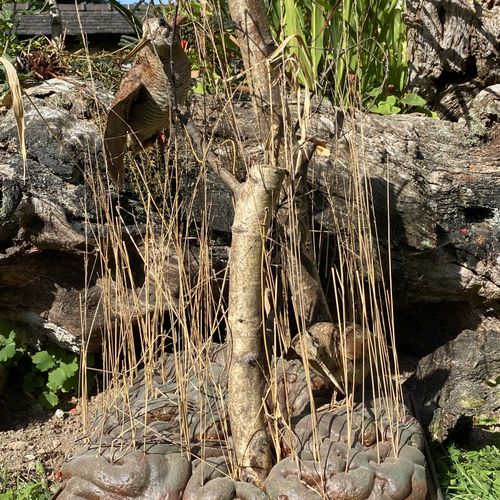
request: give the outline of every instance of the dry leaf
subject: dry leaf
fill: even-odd
[[[19,138],[20,150],[23,160],[24,178],[26,178],[26,174],[27,154],[25,142],[25,134],[24,111],[21,87],[16,70],[12,64],[4,57],[0,55],[0,62],[4,65],[12,98],[12,107],[14,111]]]

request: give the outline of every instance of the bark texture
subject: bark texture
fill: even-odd
[[[262,486],[273,464],[271,443],[267,428],[264,409],[265,389],[264,368],[263,271],[265,243],[270,222],[275,213],[278,200],[278,195],[285,173],[284,129],[285,125],[279,92],[279,82],[275,71],[268,60],[274,45],[265,6],[262,0],[229,0],[228,4],[235,27],[251,92],[258,128],[257,144],[263,144],[265,166],[254,163],[247,163],[247,179],[238,191],[234,192],[235,205],[230,262],[229,308],[228,315],[230,338],[228,393],[229,414],[239,473],[243,480]]]
[[[54,79],[27,90],[24,104],[28,155],[27,178],[25,183],[22,160],[17,151],[18,140],[13,111],[7,111],[0,118],[0,319],[8,321],[7,327],[15,330],[19,338],[35,344],[49,339],[68,349],[79,352],[83,335],[87,339],[89,351],[96,351],[100,346],[106,320],[102,302],[103,286],[99,252],[107,250],[99,247],[96,235],[106,235],[106,229],[99,219],[91,190],[84,182],[84,177],[95,168],[95,162],[103,163],[99,128],[90,118],[96,117],[95,99],[86,82]],[[154,304],[157,290],[144,290],[143,258],[149,254],[142,243],[145,231],[145,222],[138,216],[124,229],[125,246],[129,249],[136,292],[140,304],[134,315],[138,317],[146,314]],[[179,292],[178,261],[174,249],[164,249],[165,290],[175,302]],[[99,95],[109,103],[110,96],[100,88]],[[108,311],[113,319],[120,313],[116,310]]]
[[[232,229],[232,242],[230,254],[230,273],[228,318],[230,334],[230,358],[228,380],[228,397],[231,428],[241,479],[262,485],[272,466],[271,444],[269,440],[264,410],[265,370],[264,350],[263,297],[263,259],[269,226],[285,171],[263,165],[255,165],[249,170],[248,178],[235,198],[235,214]]]
[[[435,120],[416,114],[393,116],[360,115],[352,122],[327,102],[315,101],[308,136],[325,146],[310,164],[307,182],[308,194],[312,200],[312,218],[315,228],[320,228],[333,238],[328,244],[335,247],[335,235],[348,231],[346,190],[350,184],[353,152],[358,154],[369,188],[373,192],[375,214],[384,265],[389,262],[389,247],[393,274],[394,296],[399,329],[398,341],[414,352],[424,355],[458,334],[465,328],[476,329],[483,314],[498,314],[500,295],[499,241],[500,159],[500,93],[496,85],[483,90],[472,102],[470,108],[474,121],[470,124]],[[230,119],[235,121],[244,143],[244,150],[248,158],[262,159],[261,153],[252,146],[252,121],[248,116],[243,103],[234,103],[235,110]],[[208,193],[209,200],[224,211],[230,209],[230,200],[218,189]],[[215,132],[221,139],[229,137],[228,121],[217,112],[218,122]],[[219,219],[214,222],[221,233],[229,231],[228,225]],[[204,121],[209,127],[212,122],[209,102],[204,101],[208,115]],[[296,116],[296,105],[290,99],[291,116]],[[387,221],[390,221],[391,237],[389,242]],[[457,305],[462,312],[456,315]],[[201,119],[195,112],[195,120]]]
[[[245,0],[229,0],[228,4],[235,27],[246,73],[251,89],[257,122],[258,139],[263,145],[267,141],[272,149],[271,156],[277,159],[281,152],[283,136],[283,113],[276,72],[268,60],[274,48],[274,43],[271,34],[266,10],[262,0],[253,1]]]
[[[406,21],[408,25],[408,54],[410,69],[409,76],[410,88],[434,102],[438,111],[449,118],[456,119],[461,117],[468,119],[468,105],[477,93],[486,87],[500,82],[500,4],[492,0],[407,0]]]
[[[299,154],[296,171],[291,173],[288,179],[287,186],[283,191],[278,216],[279,229],[284,241],[283,249],[286,265],[286,275],[288,280],[297,321],[301,326],[306,328],[318,322],[331,322],[332,318],[321,282],[319,273],[318,264],[312,239],[307,178],[309,162],[313,153],[313,147],[307,152],[303,149]]]
[[[442,442],[455,431],[455,436],[465,443],[472,428],[472,417],[480,415],[484,417],[497,418],[500,398],[500,389],[498,383],[498,375],[500,371],[500,345],[499,322],[488,319],[475,331],[465,330],[452,340],[419,361],[416,372],[405,384],[413,394],[419,408],[422,422],[428,429],[434,441]]]
[[[465,329],[475,330],[484,315],[498,314],[500,295],[499,258],[500,139],[497,127],[500,119],[499,89],[495,86],[481,92],[471,104],[471,113],[476,119],[474,126],[433,120],[419,115],[362,117],[365,171],[373,192],[381,244],[387,250],[387,218],[391,220],[391,247],[399,341],[416,353],[427,354]],[[17,152],[17,133],[11,111],[0,118],[0,172],[2,187],[0,276],[0,311],[3,318],[17,321],[16,330],[30,336],[58,338],[60,343],[78,350],[80,334],[80,298],[85,283],[84,260],[93,258],[93,245],[85,246],[85,237],[96,222],[94,208],[84,205],[91,197],[84,187],[80,169],[85,167],[85,158],[96,144],[97,129],[87,117],[92,115],[91,100],[81,98],[82,87],[56,80],[28,90],[41,115],[26,102],[29,184],[23,185],[22,161]],[[316,101],[309,135],[325,146],[310,164],[306,186],[313,203],[311,217],[316,227],[333,236],[336,232],[335,214],[342,227],[346,227],[345,188],[349,180],[350,150],[355,129],[347,126],[343,115],[327,103]],[[196,103],[194,118],[199,127],[215,128],[216,139],[226,140],[236,125],[242,134],[244,152],[248,161],[262,162],[262,152],[254,146],[255,123],[248,113],[248,101],[234,102],[234,116],[220,115],[221,104],[206,98],[204,108],[207,113],[203,118]],[[204,198],[209,204],[210,224],[219,241],[229,242],[233,207],[231,196],[213,174],[206,192],[194,208],[194,216],[201,222],[201,202]],[[103,321],[99,306],[102,290],[98,274],[89,276],[89,317],[96,317],[91,333],[93,349],[99,346]],[[171,283],[173,298],[176,293],[177,261],[170,258],[165,283]],[[183,177],[181,188],[189,194],[193,189],[193,178]],[[141,258],[137,254],[137,284],[141,284]],[[227,258],[222,250],[216,267],[224,267]],[[140,228],[132,225],[129,233],[140,239]],[[333,210],[325,200],[330,194],[335,203]],[[296,114],[296,107],[290,99],[292,117]],[[391,201],[387,211],[387,192]],[[85,209],[88,223],[85,227]]]

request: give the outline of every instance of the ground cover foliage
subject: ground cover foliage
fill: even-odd
[[[446,498],[458,500],[473,500],[477,499],[488,500],[493,500],[500,497],[500,451],[496,446],[487,445],[477,450],[463,450],[452,443],[445,446],[436,445],[433,450],[433,456],[441,488]]]
[[[44,467],[41,463],[37,463],[35,469],[29,478],[18,476],[15,481],[17,486],[14,488],[7,487],[7,484],[12,484],[12,478],[8,478],[9,472],[6,470],[0,470],[0,500],[49,500],[53,495],[46,480]]]
[[[212,265],[213,237],[210,228],[211,214],[217,207],[199,209],[199,194],[209,181],[208,169],[192,162],[189,146],[171,136],[168,143],[144,154],[141,158],[129,158],[129,180],[140,202],[140,211],[147,214],[148,223],[136,250],[145,268],[144,282],[136,285],[137,294],[131,296],[127,283],[134,278],[125,272],[134,265],[130,251],[125,245],[123,212],[113,213],[108,198],[109,185],[100,178],[98,170],[89,173],[87,180],[93,191],[93,204],[98,207],[102,225],[113,229],[92,235],[100,244],[102,278],[107,287],[103,305],[109,317],[108,330],[103,338],[103,376],[107,387],[125,394],[140,366],[152,371],[164,351],[178,352],[179,392],[186,391],[187,373],[196,369],[202,379],[209,348],[224,330],[227,308],[221,289],[227,286],[227,276]],[[401,2],[353,1],[298,2],[282,0],[268,4],[272,31],[280,51],[274,55],[286,83],[280,90],[306,96],[310,92],[317,92],[350,112],[367,108],[382,114],[401,112],[404,104],[410,110],[423,108],[426,102],[413,94],[405,95],[407,65],[404,27]],[[359,150],[353,150],[353,177],[346,189],[352,223],[351,232],[337,235],[337,268],[328,268],[322,278],[332,292],[335,315],[340,323],[357,322],[374,331],[368,354],[374,393],[388,397],[396,406],[401,397],[398,386],[390,382],[397,373],[397,356],[389,351],[383,339],[393,335],[390,281],[379,283],[382,270],[373,255],[377,253],[377,235],[370,231],[372,214],[370,192],[365,190]],[[245,85],[245,75],[230,25],[227,5],[191,2],[180,5],[189,19],[186,31],[187,49],[197,72],[195,91],[201,94],[223,92],[228,107],[235,91]],[[291,299],[285,275],[291,271],[284,247],[296,238],[290,241],[272,236],[262,257],[262,279],[267,285],[262,300],[276,316],[271,328],[274,348],[281,352],[290,346],[292,323],[299,323],[300,297]],[[119,75],[112,59],[87,53],[74,56],[55,51],[47,41],[47,50],[35,45],[28,50],[44,50],[67,62],[64,71],[72,72],[77,64],[86,75],[98,80],[105,79],[109,88],[116,88]],[[179,296],[157,295],[153,304],[144,299],[144,292],[151,289],[164,290],[169,259],[186,264],[195,250],[198,269],[194,275],[187,267],[179,274]],[[448,450],[452,473],[463,478],[475,477],[475,468],[484,465],[493,449],[471,455],[470,461],[459,459],[454,447]],[[40,476],[4,498],[44,498],[42,472]],[[452,498],[473,498],[475,481],[465,484],[448,476],[446,484]],[[66,370],[59,362],[40,351],[33,360],[38,368]],[[314,255],[324,255],[330,242],[322,239],[322,227],[315,227]],[[488,494],[494,494],[496,486],[489,469],[483,467],[481,475]],[[2,40],[12,58],[18,47],[10,34],[10,39]],[[187,176],[196,188],[189,196],[179,180]],[[345,379],[346,405],[352,401],[351,389]],[[273,360],[268,355],[269,377],[273,381]],[[51,65],[51,71],[62,72],[62,64]],[[304,126],[308,116],[305,111],[298,124]],[[167,169],[157,169],[158,158]],[[196,245],[185,244],[195,237]],[[394,364],[385,363],[394,355]],[[214,274],[220,283],[214,287]],[[57,404],[51,395],[47,402]]]

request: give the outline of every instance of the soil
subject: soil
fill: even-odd
[[[63,405],[64,410],[48,410],[41,407],[35,400],[24,394],[7,394],[0,396],[0,467],[1,477],[6,476],[6,484],[0,484],[0,488],[15,489],[17,481],[39,481],[40,477],[35,470],[35,465],[40,462],[45,469],[47,481],[54,493],[57,489],[60,478],[60,467],[80,446],[85,436],[84,419],[84,410],[81,399],[73,398]],[[96,396],[87,403],[87,421],[91,422],[99,405],[100,396]]]

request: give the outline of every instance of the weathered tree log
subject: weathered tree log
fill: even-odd
[[[28,155],[27,175],[24,181],[23,165],[17,150],[17,133],[12,109],[0,117],[0,319],[7,320],[21,339],[34,343],[47,337],[64,347],[79,352],[82,334],[87,339],[89,351],[100,347],[102,330],[105,322],[102,300],[102,277],[98,271],[99,250],[95,236],[106,234],[106,228],[98,224],[92,191],[84,182],[84,176],[97,169],[95,163],[102,163],[102,151],[99,128],[88,118],[96,115],[94,95],[88,93],[83,82],[73,82],[54,79],[28,90],[25,102],[26,135]],[[138,224],[131,224],[123,234],[130,234],[128,243],[132,264],[137,266],[135,287],[141,288],[144,280],[141,262],[146,252],[141,252],[145,224],[139,219]],[[172,259],[164,258],[165,282],[169,284],[170,295],[175,300],[179,287],[176,257],[169,249],[164,255],[172,254]],[[154,298],[144,296],[143,310],[138,314],[147,314],[147,305],[154,305]],[[102,90],[101,97],[109,99],[110,95]],[[86,325],[82,325],[82,317],[88,318]],[[113,316],[120,311],[112,311]]]
[[[462,435],[458,436],[465,443],[469,437],[467,431],[472,429],[472,417],[480,415],[492,418],[497,418],[500,398],[500,388],[498,384],[498,375],[500,371],[500,329],[498,320],[486,319],[480,327],[474,331],[465,330],[452,340],[419,361],[416,372],[405,384],[413,394],[420,411],[422,422],[428,429],[433,440],[441,442],[451,435],[456,429]]]
[[[438,112],[449,118],[456,119],[460,118],[471,119],[468,115],[469,104],[476,94],[486,87],[500,82],[500,4],[493,0],[408,0],[405,19],[407,24],[410,89],[420,94],[434,103]]]
[[[382,255],[382,265],[388,265],[390,247],[395,305],[401,320],[402,338],[415,339],[414,331],[425,333],[427,316],[441,316],[440,322],[414,345],[410,345],[423,355],[455,336],[463,329],[477,327],[483,314],[498,314],[500,295],[499,233],[500,229],[499,201],[500,197],[500,130],[496,124],[500,117],[500,94],[495,86],[484,90],[471,105],[475,118],[471,125],[435,120],[418,114],[394,116],[359,115],[353,123],[327,102],[316,102],[309,136],[327,148],[315,156],[309,170],[309,188],[313,202],[313,214],[316,226],[333,235],[347,232],[350,222],[347,217],[346,190],[351,178],[351,163],[356,156],[362,166],[374,198],[374,209]],[[235,104],[234,116],[241,140],[252,139],[252,125],[243,102]],[[214,189],[208,196],[211,203],[224,211],[229,210],[229,200],[222,191]],[[223,138],[229,138],[233,119],[221,120],[219,112],[216,133]],[[197,115],[207,126],[215,122],[205,100],[204,117]],[[218,231],[229,232],[229,226],[219,219],[215,221]],[[460,304],[463,312],[459,321],[451,304]],[[249,145],[244,151],[250,156],[261,154]],[[389,238],[387,221],[390,221],[390,246]],[[292,115],[297,112],[291,102]],[[487,98],[487,107],[482,105]]]
[[[387,250],[387,195],[389,199],[394,294],[400,319],[401,338],[414,339],[416,331],[428,332],[426,354],[466,328],[475,329],[484,314],[498,314],[500,295],[499,261],[500,137],[498,129],[498,89],[493,87],[482,92],[471,105],[477,120],[472,127],[415,115],[358,117],[357,126],[363,130],[363,164],[374,195],[381,246]],[[31,332],[47,334],[76,349],[81,332],[79,295],[83,290],[85,249],[92,260],[93,245],[85,244],[86,232],[95,221],[95,211],[80,171],[91,150],[100,150],[96,140],[97,128],[84,116],[88,115],[87,103],[75,98],[75,87],[69,88],[60,82],[38,87],[32,96],[42,117],[27,103],[28,183],[23,185],[22,161],[17,153],[17,134],[11,112],[0,118],[0,172],[2,185],[0,279],[0,316],[17,321]],[[309,181],[315,224],[333,235],[346,224],[344,187],[349,179],[351,151],[357,144],[351,140],[356,134],[343,115],[326,102],[316,102],[309,135],[325,146],[321,155],[316,154],[309,170]],[[219,239],[229,241],[233,208],[230,195],[212,175],[206,200],[212,205],[211,226]],[[221,138],[232,138],[232,122],[220,117],[220,106],[206,98],[203,116],[195,106],[195,121],[210,129],[217,123],[216,134]],[[254,139],[254,128],[247,111],[248,100],[234,103],[238,129],[243,140],[242,153],[259,160],[260,152],[251,146],[245,147],[245,137]],[[89,282],[90,305],[89,317],[97,316],[92,333],[96,347],[100,343],[101,313],[98,307],[101,291],[96,275]],[[325,200],[327,196],[334,200],[334,211]],[[419,350],[425,341],[421,339],[415,347]],[[428,320],[439,315],[439,322]],[[200,203],[193,213],[200,212]],[[462,314],[455,314],[458,305]]]

